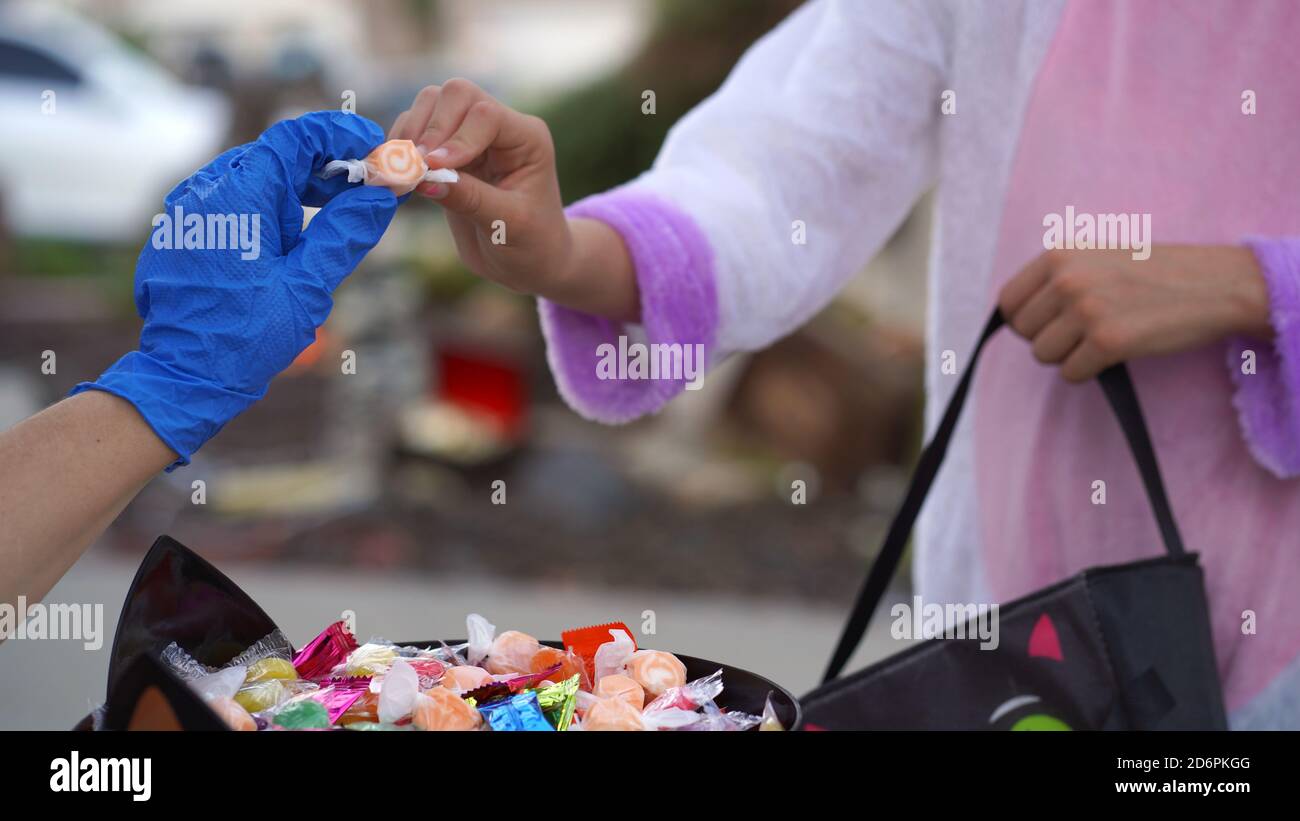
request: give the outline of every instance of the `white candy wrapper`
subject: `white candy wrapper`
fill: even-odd
[[[467,660],[471,665],[480,666],[488,654],[495,638],[495,626],[484,617],[478,614],[469,614],[466,620],[468,645],[466,651]]]
[[[247,668],[242,665],[236,665],[199,678],[189,682],[190,686],[206,701],[218,698],[233,698],[242,686],[245,680]]]
[[[612,640],[600,645],[595,652],[593,662],[595,683],[599,683],[604,676],[622,673],[628,661],[636,650],[636,646],[631,636],[623,630],[613,629],[609,630]]]
[[[334,160],[327,163],[318,176],[328,178],[345,172],[349,182],[386,187],[399,196],[409,193],[423,182],[454,183],[459,181],[459,174],[453,169],[430,169],[416,146],[409,140],[390,140],[375,148],[366,158]]]
[[[379,695],[377,714],[380,721],[386,723],[393,723],[410,714],[420,693],[418,675],[413,667],[404,660],[399,658],[392,665],[382,680],[382,688]]]

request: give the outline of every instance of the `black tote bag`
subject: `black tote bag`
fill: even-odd
[[[982,649],[975,621],[966,623],[965,638],[930,639],[844,678],[837,677],[856,648],[899,563],[916,518],[939,469],[968,394],[974,369],[987,340],[1005,323],[997,311],[988,322],[931,442],[923,450],[906,497],[862,586],[821,685],[801,699],[807,727],[834,729],[1227,729],[1214,655],[1203,578],[1196,556],[1185,551],[1162,482],[1148,432],[1127,368],[1116,364],[1097,377],[1130,446],[1159,526],[1165,554],[1145,560],[1091,569],[999,608],[997,648]]]

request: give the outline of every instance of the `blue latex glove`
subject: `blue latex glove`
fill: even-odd
[[[342,112],[318,112],[274,124],[256,141],[227,151],[172,190],[164,200],[169,221],[176,222],[178,207],[184,213],[180,224],[202,218],[204,230],[191,233],[202,247],[156,247],[177,236],[176,228],[156,216],[154,232],[138,258],[134,299],[144,323],[139,349],[121,358],[94,382],[78,384],[71,393],[100,389],[131,401],[160,438],[180,457],[168,470],[183,464],[224,425],[263,396],[271,380],[311,344],[333,305],[332,292],[381,238],[399,202],[388,189],[347,183],[344,174],[324,180],[314,175],[328,160],[364,157],[385,138],[381,128],[365,118]],[[242,220],[244,231],[209,231],[210,215],[224,217],[227,230]],[[304,232],[302,205],[322,207]]]

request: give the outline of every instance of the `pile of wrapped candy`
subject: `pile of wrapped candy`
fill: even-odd
[[[688,682],[686,665],[669,652],[638,648],[629,629],[617,622],[563,632],[563,649],[544,645],[528,634],[512,630],[500,633],[484,617],[472,613],[467,619],[467,642],[426,647],[402,646],[377,638],[360,644],[341,621],[333,624],[296,653],[279,630],[265,637],[217,670],[201,664],[173,642],[161,657],[234,730],[611,731],[783,729],[769,700],[762,716],[721,708],[716,702],[723,689],[722,670]]]

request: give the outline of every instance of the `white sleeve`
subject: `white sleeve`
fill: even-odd
[[[935,174],[942,84],[946,61],[946,6],[924,0],[813,0],[752,46],[720,89],[674,126],[653,168],[629,185],[670,201],[697,222],[713,250],[719,313],[717,354],[761,348],[792,331],[821,309],[890,237]]]

